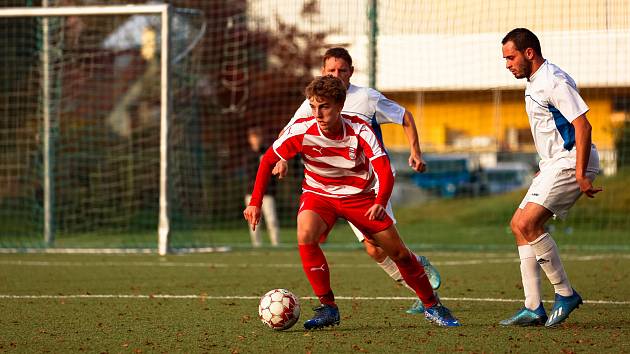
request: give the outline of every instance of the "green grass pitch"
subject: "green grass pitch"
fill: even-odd
[[[310,308],[316,305],[295,249],[295,228],[282,229],[283,249],[251,250],[244,222],[242,228],[173,234],[172,245],[227,245],[234,251],[223,253],[160,256],[137,255],[0,254],[0,352],[19,353],[49,352],[134,353],[148,352],[243,353],[349,353],[495,352],[630,353],[630,240],[628,236],[630,195],[627,171],[598,181],[606,190],[593,200],[580,199],[566,222],[551,222],[569,277],[586,302],[559,328],[503,328],[496,324],[522,306],[522,292],[517,253],[507,224],[524,191],[477,199],[442,200],[397,209],[398,227],[407,245],[430,258],[443,274],[443,285],[439,292],[443,301],[463,323],[463,327],[446,329],[433,326],[420,316],[403,313],[412,302],[412,293],[396,285],[362,252],[347,225],[341,223],[335,227],[325,248],[342,317],[340,326],[306,333],[301,325],[312,313]],[[296,326],[284,332],[273,332],[257,319],[258,298],[272,288],[288,288],[302,299],[302,317]],[[156,247],[155,230],[139,235],[59,235],[56,247],[114,247],[129,246]],[[543,277],[545,301],[553,300],[553,290]],[[1,231],[5,246],[13,242]],[[34,247],[42,242],[38,235]]]
[[[342,316],[340,326],[311,332],[302,330],[302,322],[312,314],[311,307],[316,305],[295,249],[244,251],[159,257],[155,255],[112,255],[0,254],[0,352],[17,353],[51,352],[55,353],[72,352],[116,353],[120,352],[307,353],[518,352],[630,352],[630,336],[630,255],[617,253],[563,252],[564,262],[573,285],[582,293],[585,304],[571,315],[567,322],[556,328],[503,328],[496,323],[521,307],[522,292],[516,252],[425,252],[442,273],[443,285],[439,292],[444,302],[463,323],[463,327],[446,329],[433,326],[421,316],[403,313],[412,301],[412,293],[391,281],[362,251],[325,249],[331,267],[332,281]],[[258,297],[275,287],[288,288],[301,298],[302,314],[299,322],[287,331],[275,332],[263,325],[257,317]],[[553,289],[543,280],[545,300],[552,300]]]

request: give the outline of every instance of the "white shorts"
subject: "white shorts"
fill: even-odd
[[[359,242],[363,242],[365,239],[363,233],[350,222],[348,222],[348,223],[353,231]],[[396,225],[396,219],[395,219],[391,203],[389,200],[386,206],[386,212],[388,216],[392,219],[394,225],[395,223]]]
[[[531,202],[542,206],[551,211],[557,218],[564,219],[567,215],[570,208],[572,207],[582,194],[576,179],[575,169],[565,169],[563,170],[552,169],[542,171],[534,178],[531,185],[519,206],[520,209],[524,209],[527,203]],[[594,182],[597,173],[587,170],[586,176]]]

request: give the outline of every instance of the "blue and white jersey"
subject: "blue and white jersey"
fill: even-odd
[[[587,112],[589,108],[579,94],[575,82],[568,74],[552,63],[545,61],[529,79],[526,86],[525,95],[526,109],[536,149],[541,159],[539,166],[541,170],[548,169],[576,169],[575,129],[571,122]],[[597,171],[599,163],[597,158],[591,158],[587,169]],[[594,144],[590,149],[595,150]]]

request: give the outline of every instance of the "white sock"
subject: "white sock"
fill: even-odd
[[[520,245],[518,249],[520,261],[520,268],[525,299],[524,306],[531,310],[537,309],[541,302],[540,266],[537,262],[533,248],[529,245]]]
[[[403,285],[413,292],[415,292],[404,280],[398,268],[392,259],[387,257],[381,262],[376,262],[393,280],[402,285]]]
[[[529,243],[535,252],[537,261],[546,274],[548,278],[554,287],[555,292],[563,296],[569,296],[573,294],[572,288],[559,256],[557,245],[549,233],[544,233],[534,241]]]

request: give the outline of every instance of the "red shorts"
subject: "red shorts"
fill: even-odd
[[[298,214],[306,209],[315,212],[321,217],[328,227],[323,236],[326,237],[336,222],[337,218],[343,218],[355,225],[363,234],[369,236],[389,228],[393,223],[392,219],[387,215],[381,220],[369,220],[365,214],[369,208],[374,206],[375,196],[365,194],[340,198],[322,196],[314,193],[307,192],[302,194]]]

